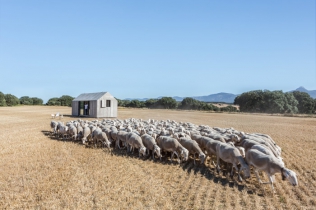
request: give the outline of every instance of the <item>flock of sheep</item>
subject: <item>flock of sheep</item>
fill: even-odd
[[[151,151],[153,158],[162,158],[162,152],[171,153],[171,162],[176,155],[178,162],[184,161],[188,161],[190,153],[193,157],[194,165],[197,155],[202,165],[208,156],[211,158],[216,157],[216,164],[213,162],[218,173],[225,167],[232,166],[230,176],[233,177],[235,168],[239,181],[243,181],[241,175],[246,179],[250,177],[250,166],[253,166],[255,174],[260,184],[262,182],[259,176],[259,171],[264,171],[270,180],[264,184],[271,184],[272,190],[274,192],[273,184],[274,180],[274,174],[281,173],[283,180],[287,179],[294,187],[298,184],[297,177],[295,172],[285,167],[284,163],[281,157],[281,149],[273,140],[270,136],[258,133],[246,133],[238,131],[232,128],[225,128],[211,127],[204,125],[196,125],[192,123],[177,122],[173,120],[160,121],[151,119],[146,120],[130,118],[125,120],[113,119],[105,119],[101,121],[96,120],[92,121],[82,120],[70,121],[65,124],[61,122],[51,121],[50,125],[54,134],[64,139],[65,137],[81,141],[85,145],[91,144],[98,146],[106,147],[110,149],[110,145],[114,145],[114,148],[119,149],[127,148],[127,151],[131,152],[138,148],[139,155],[148,156]]]

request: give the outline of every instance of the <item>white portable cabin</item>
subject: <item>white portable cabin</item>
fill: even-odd
[[[100,92],[98,93],[85,93],[81,94],[76,98],[72,101],[72,115],[75,116],[82,116],[96,118],[117,117],[117,110],[118,105],[117,101],[110,93],[106,92]],[[87,104],[88,108],[89,109],[85,110],[85,106]]]

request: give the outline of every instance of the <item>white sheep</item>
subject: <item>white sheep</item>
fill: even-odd
[[[256,149],[249,149],[246,153],[246,159],[249,165],[253,166],[255,169],[255,174],[260,184],[271,184],[272,191],[274,192],[273,182],[275,181],[274,174],[279,173],[281,173],[282,177],[282,181],[286,179],[294,186],[298,185],[298,182],[297,177],[295,172],[291,170],[284,167],[284,163],[283,163],[278,159],[274,157],[276,156],[265,154]],[[259,171],[264,171],[267,175],[269,179],[269,182],[262,182],[259,176]]]

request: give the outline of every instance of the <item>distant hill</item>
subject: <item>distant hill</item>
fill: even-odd
[[[306,89],[302,86],[293,91],[307,92],[305,93],[307,93],[313,98],[315,99],[316,97],[316,90],[308,90]],[[291,91],[289,92],[294,92],[292,91]]]
[[[236,95],[229,93],[225,93],[221,92],[223,93],[212,94],[205,96],[192,96],[190,97],[200,101],[207,102],[218,102],[229,103],[233,103],[235,98],[238,95]],[[150,98],[127,98],[124,100],[134,100],[145,101],[149,99]],[[171,97],[177,101],[181,101],[186,97],[173,96],[175,97]],[[156,99],[158,99],[162,98],[162,96],[161,96]]]
[[[222,93],[212,94],[207,96],[203,96],[191,97],[197,100],[198,100],[206,102],[220,102],[229,103],[233,103],[235,98],[238,96],[234,94],[221,92]]]
[[[205,102],[217,102],[230,103],[234,103],[234,100],[237,96],[239,96],[234,94],[221,92],[221,93],[212,94],[205,96],[187,96],[197,100]],[[301,86],[295,90],[288,92],[298,91],[305,92],[309,94],[312,98],[316,98],[316,90],[308,90]],[[145,101],[149,99],[150,98],[127,98],[124,100],[134,100]],[[181,101],[186,97],[175,96],[171,98],[175,99],[177,101]],[[157,98],[155,99],[159,99],[163,97],[161,96]]]
[[[131,101],[132,100],[145,101],[151,98],[127,98],[122,100],[127,100]]]

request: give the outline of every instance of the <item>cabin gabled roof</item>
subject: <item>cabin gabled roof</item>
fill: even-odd
[[[110,96],[113,96],[107,92],[99,92],[97,93],[85,93],[81,94],[76,98],[72,101],[92,101],[100,99],[100,98],[106,94]]]

